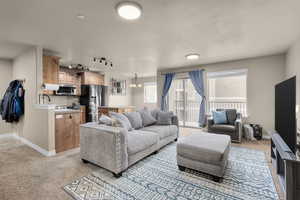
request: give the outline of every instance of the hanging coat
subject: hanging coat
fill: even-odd
[[[0,103],[0,114],[3,120],[7,122],[18,122],[20,117],[24,114],[24,90],[21,82],[17,80],[13,80],[9,85],[9,86],[6,91],[3,98]]]

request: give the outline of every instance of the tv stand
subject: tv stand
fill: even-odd
[[[279,181],[281,188],[284,193],[285,197],[286,200],[296,200],[300,195],[300,161],[283,140],[279,134],[275,132],[271,132],[271,151],[272,165],[275,169],[278,176]]]

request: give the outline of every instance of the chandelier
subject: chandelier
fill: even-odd
[[[130,84],[129,87],[134,88],[141,88],[142,86],[142,84],[138,84],[138,80],[136,79],[138,79],[137,74],[136,72],[135,75],[133,83]]]

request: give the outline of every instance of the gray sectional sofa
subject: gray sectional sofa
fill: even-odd
[[[126,128],[110,126],[102,124],[98,124],[97,122],[84,124],[80,126],[80,151],[83,162],[89,162],[95,164],[112,172],[117,177],[121,176],[123,171],[135,163],[147,156],[158,151],[161,148],[178,138],[178,121],[177,116],[172,116],[172,123],[169,125],[159,125],[155,124],[132,130],[127,130]]]

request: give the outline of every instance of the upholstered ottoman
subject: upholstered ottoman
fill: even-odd
[[[188,168],[203,172],[208,174],[213,175],[214,181],[219,182],[223,176],[227,162],[230,149],[231,140],[230,136],[226,135],[214,134],[201,132],[199,133],[194,133],[188,136],[180,138],[177,143],[177,163],[180,170],[185,170],[185,168]]]

